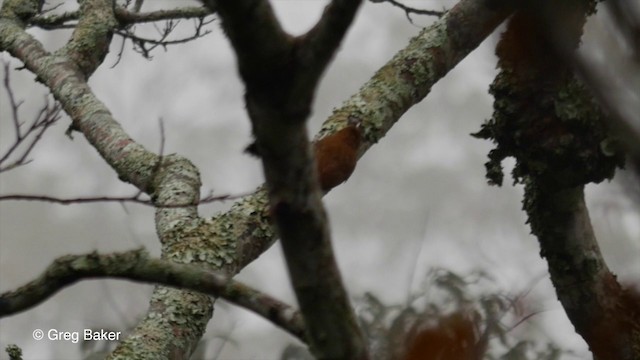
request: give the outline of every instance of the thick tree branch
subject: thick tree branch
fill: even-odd
[[[549,1],[530,1],[512,17],[497,47],[500,72],[489,89],[495,98],[493,116],[476,135],[493,140],[498,146],[488,154],[487,173],[490,182],[500,184],[503,176],[500,161],[511,155],[517,160],[512,172],[515,181],[526,185],[523,206],[533,233],[539,240],[542,255],[548,262],[550,275],[558,297],[578,333],[585,339],[596,359],[613,359],[630,360],[639,358],[640,316],[638,305],[620,285],[608,268],[596,241],[584,201],[583,185],[613,178],[616,168],[624,164],[624,155],[618,150],[605,146],[611,139],[606,118],[587,89],[575,76],[565,54],[577,49],[587,16],[595,10],[596,2],[587,0],[557,2]]]
[[[253,79],[248,83],[267,81],[264,76],[277,76],[277,74],[269,74],[279,70],[289,59],[292,46],[290,36],[286,34],[277,20],[269,2],[265,0],[245,0],[241,1],[229,0],[204,0],[203,3],[212,11],[217,11],[223,22],[223,27],[235,50],[240,72],[245,79]],[[272,86],[273,84],[264,83],[263,86]]]
[[[36,0],[20,1],[22,0],[6,0],[0,9],[0,17],[10,21],[15,21],[17,26],[22,27],[26,26],[26,22],[41,11],[43,3]]]
[[[38,278],[15,290],[0,295],[0,318],[15,314],[29,309],[41,303],[62,289],[82,280],[102,278],[112,278],[129,280],[146,283],[152,283],[196,291],[215,297],[220,297],[236,305],[251,311],[267,319],[304,342],[304,328],[300,314],[290,306],[263,293],[225,276],[190,265],[178,264],[162,260],[149,258],[148,253],[142,249],[128,252],[103,255],[95,253],[84,255],[70,255],[56,259]]]
[[[324,39],[326,48],[308,48],[309,54],[315,53],[326,58],[316,62],[298,57],[290,37],[282,31],[267,1],[217,1],[223,26],[237,54],[240,73],[247,87],[246,104],[252,121],[258,149],[261,155],[269,192],[270,207],[280,235],[291,279],[307,325],[307,337],[312,351],[319,359],[364,359],[368,357],[365,343],[344,289],[331,247],[328,224],[322,203],[307,136],[305,123],[310,111],[312,98],[319,76],[324,70],[350,23],[360,1],[355,1],[346,6],[335,5],[325,14],[324,21],[337,26],[333,35],[328,34],[329,29],[321,27],[316,30],[318,39]],[[319,74],[310,77],[304,74]],[[320,46],[312,42],[309,46]]]
[[[355,95],[324,124],[321,136],[325,136],[339,130],[346,125],[348,117],[357,116],[364,126],[367,136],[360,150],[361,154],[383,137],[403,113],[426,96],[430,88],[484,39],[512,10],[509,6],[493,1],[480,1],[468,0],[462,1],[443,18],[425,30],[400,52],[364,86],[359,93]],[[257,238],[252,234],[246,241],[251,254],[259,254],[261,250],[267,248],[273,240],[266,237]],[[246,219],[247,228],[264,228],[265,225],[241,214],[253,200],[248,199],[230,210],[229,214],[237,214]],[[278,154],[291,153],[290,149],[284,149]],[[252,256],[247,256],[240,262],[250,261]],[[261,219],[268,219],[266,212],[262,212]],[[275,137],[274,142],[279,141],[280,137]],[[284,134],[278,129],[277,133]]]
[[[439,80],[482,42],[513,10],[510,3],[491,0],[462,0],[441,19],[425,29],[400,51],[348,100],[327,119],[317,137],[325,137],[338,131],[347,124],[347,116],[359,114],[366,135],[360,150],[361,155],[381,139],[408,109],[419,102],[428,94],[430,87]],[[276,239],[276,234],[272,231],[265,188],[261,188],[255,194],[242,199],[233,205],[231,209],[221,216],[214,218],[212,222],[223,223],[225,227],[234,224],[234,232],[228,234],[228,240],[237,239],[238,270],[249,264],[270,247]],[[425,71],[432,68],[439,71]],[[461,24],[469,24],[469,29]],[[412,75],[406,78],[403,74]]]
[[[73,129],[81,131],[123,181],[129,182],[148,194],[160,204],[198,204],[200,182],[198,170],[187,160],[176,155],[161,158],[145,149],[130,138],[104,105],[93,94],[86,81],[107,49],[96,49],[97,56],[86,59],[77,58],[82,55],[93,56],[81,39],[98,41],[94,45],[105,46],[110,36],[112,12],[103,15],[109,20],[105,23],[97,20],[98,29],[91,29],[90,25],[77,27],[73,38],[62,51],[50,55],[38,41],[24,31],[28,19],[36,14],[38,0],[9,0],[4,2],[0,12],[0,50],[5,50],[23,62],[53,94],[73,121]],[[198,293],[158,287],[154,292],[147,317],[137,326],[133,336],[126,339],[112,355],[116,359],[168,357],[172,354],[189,354],[201,337],[211,316],[212,304],[211,299]],[[191,263],[204,246],[201,241],[204,236],[215,237],[212,233],[191,234],[192,241],[186,240],[184,234],[202,224],[195,205],[181,208],[159,208],[156,214],[156,227],[163,245],[163,258]],[[210,244],[218,244],[205,255],[198,255],[198,259],[213,269],[234,261],[226,251],[229,246],[210,239]],[[108,11],[103,0],[91,0],[80,10],[99,17],[100,11]],[[76,57],[72,61],[66,54]]]
[[[528,202],[527,209],[532,229],[540,243],[542,256],[546,258],[549,264],[549,271],[558,297],[576,330],[585,339],[596,359],[613,359],[628,360],[637,359],[639,354],[638,349],[632,349],[640,334],[640,318],[639,307],[619,284],[609,269],[601,253],[592,227],[584,200],[584,192],[582,187],[555,190],[533,182],[527,189]]]
[[[572,62],[575,66],[576,71],[584,82],[589,86],[598,102],[607,113],[610,126],[618,139],[620,139],[631,160],[636,172],[640,172],[640,118],[636,112],[640,107],[627,106],[620,98],[615,95],[619,93],[620,89],[615,89],[606,73],[605,69],[600,68],[589,63],[587,58],[572,53],[567,59]]]
[[[627,88],[614,78],[621,76],[620,69],[599,66],[588,56],[575,50],[571,32],[567,32],[565,16],[558,16],[554,4],[548,4],[540,7],[539,19],[544,25],[542,29],[546,37],[560,57],[578,76],[582,82],[589,87],[594,97],[607,115],[607,124],[615,134],[616,140],[622,144],[636,170],[640,170],[640,118],[638,114],[640,107],[632,101],[633,97],[629,92],[634,92],[631,85]],[[640,23],[640,19],[634,19],[631,11],[627,14],[622,14],[627,6],[618,0],[612,0],[606,4],[617,20],[616,25],[621,33],[626,37],[627,44],[632,50],[640,54],[640,37],[634,37],[634,20]],[[640,90],[636,89],[635,94],[640,96]],[[624,92],[626,96],[621,96]]]
[[[318,82],[320,77],[337,51],[359,8],[361,0],[334,0],[327,5],[321,18],[315,26],[297,40],[299,42],[296,56],[300,63],[300,69],[298,79],[298,84],[294,84],[294,93],[305,97],[298,90],[305,91],[305,84]],[[305,96],[312,98],[313,92]]]
[[[36,39],[24,31],[25,24],[14,18],[2,16],[0,20],[0,50],[6,51],[24,63],[26,68],[37,75],[36,79],[49,88],[54,96],[60,103],[65,111],[72,119],[74,128],[82,132],[90,143],[94,146],[107,162],[118,174],[121,179],[130,183],[144,191],[149,189],[154,175],[153,172],[160,158],[136,143],[126,134],[120,125],[111,115],[109,111],[94,95],[86,82],[86,76],[79,72],[69,59],[59,54],[49,54]],[[1,9],[4,14],[12,2],[6,2]]]
[[[407,46],[394,55],[361,89],[336,110],[324,124],[318,137],[323,137],[344,126],[348,118],[356,117],[361,123],[365,134],[359,154],[362,155],[385,135],[404,113],[427,96],[434,84],[442,78],[483,41],[513,10],[513,3],[509,1],[483,0],[461,0],[441,18],[412,38]]]
[[[80,3],[80,17],[77,25],[74,30],[71,38],[67,44],[58,52],[63,56],[73,62],[88,79],[97,68],[101,64],[109,50],[111,42],[113,31],[117,28],[118,24],[113,11],[113,4],[112,0],[85,0]]]
[[[545,179],[536,178],[527,187],[527,209],[532,229],[540,241],[541,253],[547,260],[552,281],[559,299],[576,330],[585,340],[596,359],[611,359],[630,360],[640,358],[640,305],[630,292],[623,288],[609,268],[600,250],[590,220],[584,197],[584,187],[569,188],[553,186]],[[576,49],[582,23],[567,21],[573,18],[586,18],[589,11],[585,11],[587,1],[582,0],[569,7],[551,2],[544,2],[536,14],[538,22],[545,25],[540,29],[566,67],[578,74],[590,89],[602,108],[606,113],[600,120],[617,138],[621,139],[634,164],[638,164],[640,149],[637,144],[640,139],[637,125],[632,117],[638,117],[611,96],[615,94],[599,72],[588,66],[584,58],[577,54]],[[622,150],[606,148],[601,141],[601,151],[612,157]],[[591,162],[594,167],[606,167],[601,163]],[[559,182],[555,178],[552,184]]]

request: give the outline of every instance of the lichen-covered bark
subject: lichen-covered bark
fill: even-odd
[[[540,241],[541,254],[548,262],[550,275],[559,299],[576,330],[585,340],[596,359],[613,359],[630,360],[639,358],[640,312],[640,303],[629,296],[628,290],[623,289],[609,269],[603,258],[593,231],[584,199],[583,186],[568,188],[549,187],[533,181],[527,184],[525,205],[532,231]]]
[[[105,4],[110,1],[85,0],[80,12],[72,14],[80,19],[88,12],[93,11],[92,20],[100,23],[84,22],[67,46],[53,54],[46,52],[40,43],[24,31],[25,27],[38,12],[39,0],[5,0],[0,11],[0,49],[21,60],[53,94],[71,117],[74,129],[81,132],[123,181],[130,182],[162,204],[195,204],[178,208],[159,208],[156,215],[156,228],[163,245],[163,257],[179,262],[192,263],[234,274],[251,262],[275,242],[276,234],[271,224],[266,193],[262,190],[237,202],[230,210],[211,219],[200,219],[196,206],[200,183],[198,171],[189,161],[176,155],[161,157],[145,149],[129,137],[109,111],[93,94],[85,81],[100,63],[107,48],[111,26],[125,26],[131,22],[116,24]],[[443,18],[419,34],[350,99],[326,121],[320,136],[335,132],[347,124],[350,117],[362,122],[366,135],[360,150],[360,155],[382,138],[393,125],[409,108],[422,100],[428,93],[431,87],[481,42],[510,13],[510,7],[498,0],[463,0]],[[212,300],[200,294],[159,287],[154,292],[148,313],[128,338],[121,343],[111,358],[132,359],[147,359],[188,358],[199,340],[212,313]],[[330,55],[317,58],[327,62]],[[311,75],[319,78],[322,72]]]
[[[360,155],[364,154],[370,147],[383,138],[404,113],[427,96],[433,85],[441,79],[484,40],[496,27],[506,19],[513,9],[510,1],[480,0],[462,0],[447,12],[442,18],[425,28],[388,62],[380,68],[372,78],[362,86],[360,90],[339,107],[324,124],[320,133],[320,138],[345,126],[349,118],[356,119],[363,124],[364,140],[360,148]]]
[[[73,122],[72,129],[82,133],[103,158],[115,171],[120,179],[130,183],[164,204],[190,204],[184,207],[159,208],[156,223],[160,238],[167,238],[164,234],[183,225],[187,225],[198,219],[196,208],[200,184],[198,172],[189,161],[178,156],[160,157],[132,140],[102,102],[96,98],[86,81],[103,59],[111,38],[111,32],[117,24],[113,19],[112,2],[107,0],[84,0],[80,10],[80,21],[70,41],[62,48],[54,53],[47,52],[40,43],[25,31],[29,19],[36,14],[39,2],[35,0],[14,0],[3,3],[0,12],[0,50],[6,51],[24,63],[26,68],[37,76],[36,80],[47,86]],[[212,302],[208,297],[200,294],[159,287],[154,293],[147,316],[139,325],[135,334],[123,342],[113,357],[131,359],[136,358],[147,359],[189,356],[201,338],[212,311]],[[168,247],[163,247],[163,257],[171,257]],[[203,262],[211,258],[203,257]]]
[[[490,183],[501,185],[503,178],[501,161],[510,155],[517,160],[512,174],[515,181],[525,185],[524,207],[533,233],[539,240],[542,255],[548,262],[550,275],[558,297],[576,330],[585,339],[596,359],[640,359],[638,340],[640,325],[639,304],[633,305],[608,268],[599,249],[584,201],[584,185],[591,182],[597,183],[613,177],[616,168],[623,165],[624,157],[614,146],[615,140],[607,129],[606,118],[585,87],[576,78],[567,62],[560,54],[564,51],[572,51],[577,47],[586,16],[594,10],[595,3],[587,0],[571,0],[560,4],[551,1],[531,2],[513,16],[497,47],[500,71],[490,88],[494,98],[494,115],[475,136],[494,140],[496,147],[489,154],[486,173]]]

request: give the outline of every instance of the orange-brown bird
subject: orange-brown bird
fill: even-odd
[[[362,140],[362,136],[360,124],[354,121],[350,121],[348,126],[336,132],[321,139],[315,143],[314,150],[319,181],[323,192],[326,192],[338,185],[346,181],[354,171],[357,161],[358,150]]]
[[[322,191],[326,192],[347,180],[354,170],[357,162],[358,151],[362,138],[362,133],[360,123],[355,120],[349,119],[346,127],[322,138],[314,144],[314,153],[319,181]],[[245,149],[245,152],[258,157],[260,156],[256,143],[254,142]]]

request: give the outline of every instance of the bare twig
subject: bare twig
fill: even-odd
[[[141,10],[142,6],[144,2],[144,0],[135,0],[135,2],[133,8],[133,12],[135,13],[139,13]]]
[[[187,43],[188,42],[205,36],[212,32],[209,30],[203,30],[206,25],[210,24],[213,20],[205,21],[205,18],[195,19],[194,34],[188,37],[172,40],[168,40],[168,38],[175,29],[179,22],[171,20],[167,21],[162,29],[154,25],[161,38],[157,39],[146,38],[135,35],[130,28],[115,31],[115,34],[120,35],[122,38],[131,40],[134,45],[134,50],[144,56],[145,58],[150,59],[151,57],[150,53],[158,47],[166,48],[167,46]]]
[[[122,197],[112,196],[81,197],[73,198],[60,198],[43,195],[32,195],[18,194],[4,195],[0,196],[0,201],[37,201],[48,202],[63,205],[79,204],[105,202],[129,203],[133,203],[160,208],[178,208],[206,204],[221,201],[236,200],[254,193],[248,192],[234,195],[228,195],[230,194],[214,196],[211,194],[204,198],[200,199],[197,203],[179,204],[161,204],[155,203],[150,199],[143,199],[141,193],[136,193],[135,195]]]
[[[62,289],[76,282],[87,279],[104,278],[113,278],[126,279],[139,282],[159,284],[196,291],[223,299],[260,315],[304,342],[304,328],[301,315],[292,307],[259,291],[233,280],[226,276],[191,265],[179,264],[164,260],[149,258],[148,253],[142,249],[126,252],[100,255],[95,252],[85,255],[69,255],[58,258],[38,278],[15,290],[0,295],[0,318],[26,310],[41,303]]]
[[[11,84],[9,66],[9,62],[3,62],[3,66],[5,74],[4,79],[4,87],[8,97],[11,110],[11,115],[15,136],[15,140],[6,151],[4,154],[0,155],[0,172],[7,171],[29,163],[28,157],[47,129],[60,119],[61,115],[61,108],[58,103],[50,104],[48,98],[45,98],[45,103],[29,126],[25,130],[23,127],[24,123],[20,121],[19,110],[24,101],[16,101]],[[15,160],[8,162],[11,156],[15,157]],[[21,154],[18,154],[20,148],[24,148]]]
[[[118,8],[116,10],[116,18],[124,25],[150,22],[163,21],[185,19],[202,19],[216,12],[205,7],[184,7],[186,8],[181,8],[169,10],[164,10],[142,13],[134,11],[127,11],[126,9]]]
[[[205,20],[207,16],[212,15],[216,11],[203,7],[187,7],[169,10],[162,10],[144,13],[139,12],[143,1],[136,1],[132,10],[128,10],[124,7],[117,6],[113,1],[113,12],[121,28],[113,32],[125,39],[131,39],[134,45],[134,49],[146,58],[150,58],[150,52],[159,46],[163,48],[170,45],[182,44],[204,36],[210,33],[210,30],[203,31],[203,27],[209,24],[214,20]],[[31,19],[30,24],[49,30],[64,29],[74,29],[81,14],[77,11],[44,16],[44,13]],[[145,38],[134,34],[133,25],[140,23],[154,23],[160,21],[167,21],[163,29],[156,28],[160,34],[160,39]],[[176,40],[168,40],[169,35],[175,30],[177,23],[183,19],[195,19],[195,28],[194,35]],[[114,67],[122,58],[125,40],[123,42]]]
[[[135,11],[135,4],[134,11],[129,11],[120,7],[116,7],[115,14],[118,21],[124,26],[140,23],[144,23],[160,21],[184,19],[196,19],[205,17],[216,13],[208,8],[200,7],[187,7],[168,10],[162,10],[143,13]],[[30,24],[48,30],[53,30],[68,27],[72,22],[77,21],[80,15],[78,11],[73,11],[60,14],[45,15],[43,11],[43,13],[31,19]]]
[[[121,181],[130,183],[152,196],[160,203],[180,204],[196,202],[199,197],[201,183],[198,171],[192,163],[177,154],[164,156],[161,174],[153,173],[159,156],[149,151],[129,136],[104,104],[96,98],[87,82],[99,60],[96,55],[104,55],[109,45],[109,33],[105,38],[103,30],[117,29],[119,25],[113,18],[109,0],[87,1],[81,2],[96,20],[92,24],[87,19],[84,30],[79,23],[73,35],[74,40],[54,54],[49,53],[39,41],[25,31],[25,22],[19,20],[31,14],[18,17],[17,12],[25,10],[19,7],[24,1],[11,0],[3,2],[0,24],[0,49],[24,63],[25,67],[37,76],[38,81],[50,89],[53,95],[73,121],[73,128],[81,132],[91,146],[97,150],[107,164],[113,168]],[[177,356],[181,353],[188,357],[203,333],[211,312],[213,304],[200,294],[158,287],[151,300],[149,316],[141,320],[134,331],[134,335],[122,341],[116,352],[129,345],[135,347],[136,351],[145,352],[146,346],[153,346],[154,353]],[[167,242],[175,238],[175,231],[188,223],[199,222],[196,206],[173,209],[156,209],[156,229],[160,238]],[[162,246],[163,257],[189,262],[194,252],[183,252],[185,248]],[[220,251],[227,256],[227,262],[219,262],[217,257],[197,260],[211,261],[210,266],[231,272],[233,271],[222,267],[231,262],[236,267],[235,252]],[[188,325],[189,331],[175,331],[176,327],[157,327],[157,317],[171,317],[173,324]],[[88,58],[82,57],[97,38],[104,47],[96,49],[90,61],[83,63],[82,70],[78,71],[78,63]],[[137,340],[148,338],[150,321],[154,321],[152,332],[155,340],[151,343]],[[159,308],[153,304],[170,302],[176,306]],[[102,6],[101,15],[91,11],[93,5]],[[166,344],[160,351],[157,344]],[[218,249],[207,253],[218,254]],[[107,17],[110,24],[103,24]],[[102,33],[96,35],[95,28]],[[154,178],[153,187],[148,188]]]
[[[406,16],[409,21],[413,24],[413,19],[411,18],[411,14],[423,15],[432,16],[442,17],[447,11],[426,10],[422,9],[417,9],[403,4],[395,0],[370,0],[371,2],[376,3],[382,3],[386,2],[390,4],[395,7],[397,7],[404,11]]]

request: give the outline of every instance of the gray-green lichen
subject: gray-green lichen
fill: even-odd
[[[564,51],[571,51],[578,46],[587,15],[595,11],[595,0],[570,0],[560,3],[548,1],[529,8],[525,6],[512,17],[496,49],[500,71],[489,89],[494,98],[494,114],[474,136],[495,141],[496,146],[489,154],[489,161],[486,165],[489,183],[500,185],[503,179],[501,160],[510,156],[515,158],[517,163],[512,173],[515,182],[522,182],[529,177],[535,178],[537,182],[550,182],[562,187],[573,187],[612,178],[616,168],[623,165],[623,154],[615,149],[615,139],[610,135],[606,125],[607,119],[584,85],[577,80],[565,57],[556,52],[558,44],[549,34],[551,30],[541,28],[540,24],[543,20],[558,27],[557,31],[562,31]]]
[[[409,45],[400,51],[386,64],[377,71],[371,79],[360,88],[358,92],[345,102],[339,109],[335,109],[333,113],[324,124],[317,138],[321,138],[337,131],[346,126],[348,118],[354,118],[360,122],[363,130],[363,143],[360,150],[360,156],[370,147],[381,139],[399,118],[412,106],[423,99],[429,92],[432,85],[444,75],[452,65],[448,62],[455,62],[454,57],[447,53],[449,42],[445,18],[422,30],[416,37],[410,40]]]
[[[236,260],[236,244],[237,238],[232,223],[221,221],[209,221],[202,219],[196,219],[194,226],[174,226],[172,231],[167,232],[162,238],[168,239],[164,242],[165,250],[165,258],[178,263],[190,263],[203,264],[208,268],[216,270],[220,270],[227,266],[230,266]]]
[[[125,339],[109,357],[109,359],[164,359],[171,358],[176,349],[188,349],[200,339],[204,332],[207,324],[212,315],[212,298],[195,292],[163,287],[156,287],[151,299],[151,306],[144,320],[137,325],[136,333]],[[192,351],[186,351],[187,355]]]
[[[25,21],[31,18],[41,11],[44,1],[40,0],[5,0],[2,5],[0,12],[0,17],[11,18],[22,21]]]
[[[508,80],[509,74],[502,73],[497,77],[490,90],[495,97],[493,117],[482,125],[481,131],[472,135],[481,138],[493,140],[497,145],[489,154],[490,161],[486,165],[489,183],[500,185],[503,177],[501,161],[510,156],[514,157],[517,163],[512,173],[515,183],[523,182],[526,177],[544,178],[564,186],[576,186],[592,182],[598,183],[613,176],[616,168],[623,166],[624,156],[620,151],[616,151],[615,140],[610,134],[606,126],[606,118],[585,87],[573,77],[561,84],[547,88],[543,91],[525,87],[519,88]],[[608,144],[604,152],[603,144]]]
[[[546,37],[539,25],[541,14],[520,9],[511,19],[497,47],[500,71],[491,85],[490,92],[494,97],[494,114],[473,136],[491,140],[496,144],[489,154],[489,160],[486,164],[488,183],[501,185],[504,177],[501,162],[507,157],[515,158],[516,164],[512,172],[513,182],[525,184],[525,195],[523,205],[533,232],[543,245],[543,251],[553,248],[548,245],[566,236],[566,223],[572,221],[575,211],[571,207],[582,203],[582,189],[585,184],[596,183],[613,178],[616,168],[624,166],[624,155],[615,145],[616,141],[609,131],[606,117],[585,86],[576,77],[564,58],[555,52],[553,42]],[[593,12],[593,2],[589,0],[573,0],[558,5],[557,12],[563,15],[565,35],[577,47],[587,13]],[[553,266],[562,266],[562,260]]]
[[[10,360],[21,360],[23,359],[22,354],[22,349],[15,344],[10,344],[6,346],[5,350]]]

